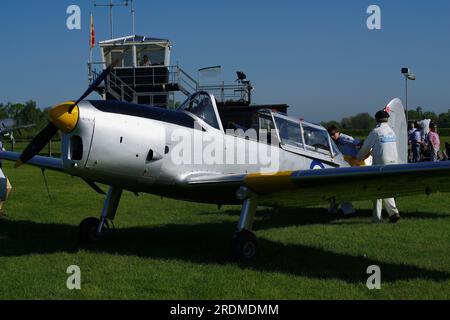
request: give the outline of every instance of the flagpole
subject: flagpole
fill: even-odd
[[[92,83],[93,80],[93,67],[92,69],[93,61],[93,49],[95,45],[95,36],[94,21],[93,14],[91,11],[90,16],[90,25],[89,44],[90,51],[89,66],[89,78]]]
[[[92,30],[93,20],[93,16],[91,12],[90,27],[90,35],[89,39],[90,55],[90,61],[91,65],[93,61],[93,57],[92,42]]]

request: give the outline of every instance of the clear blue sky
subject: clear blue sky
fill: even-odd
[[[404,0],[386,1],[349,0],[345,1],[292,1],[182,0],[162,1],[136,0],[138,34],[171,39],[173,46],[172,62],[178,61],[183,68],[196,77],[197,68],[213,65],[222,65],[227,79],[233,79],[235,70],[243,70],[254,83],[256,103],[286,103],[291,105],[290,114],[314,121],[337,119],[361,112],[374,112],[394,97],[404,98],[404,82],[400,73],[401,66],[409,66],[418,75],[418,80],[410,85],[410,107],[422,106],[437,112],[450,110],[450,0],[418,1]],[[87,87],[87,71],[89,27],[89,12],[94,11],[97,40],[107,39],[109,35],[107,9],[93,8],[91,0],[23,1],[2,1],[0,5],[0,38],[2,42],[0,57],[0,102],[20,102],[32,99],[37,100],[40,107],[46,107],[79,96]],[[369,31],[366,26],[366,9],[371,4],[378,4],[382,11],[382,31]],[[82,31],[66,30],[66,9],[72,3],[82,8]],[[131,21],[128,9],[115,9],[116,37],[131,34]]]

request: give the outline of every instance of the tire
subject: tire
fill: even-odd
[[[98,241],[100,236],[97,232],[98,227],[101,221],[97,218],[92,218],[92,217],[84,220],[80,223],[79,228],[79,242],[81,243],[88,244],[93,243]]]
[[[256,258],[257,252],[257,240],[255,235],[249,231],[245,230],[240,232],[236,233],[232,241],[232,252],[234,259],[240,262],[248,262]]]

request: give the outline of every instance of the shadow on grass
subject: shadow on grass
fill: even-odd
[[[320,208],[280,208],[276,209],[268,208],[258,210],[257,215],[258,218],[254,225],[255,230],[259,230],[295,226],[302,226],[322,224],[343,225],[372,224],[372,210],[364,209],[357,210],[356,214],[345,216],[342,214],[329,214],[326,209]],[[418,212],[407,212],[401,213],[402,219],[407,220],[418,219],[416,220],[429,219],[450,219],[450,215],[436,213]],[[234,216],[238,219],[240,212],[239,210],[225,210],[223,211],[215,211],[202,213],[202,215],[221,215]],[[383,210],[383,217],[388,224],[388,218],[387,213]]]
[[[183,260],[188,262],[205,264],[232,265],[229,252],[230,237],[236,223],[226,222],[220,223],[208,223],[196,225],[169,225],[154,227],[124,228],[108,235],[95,247],[84,247],[91,252],[96,252],[137,256],[146,258]],[[252,270],[290,274],[319,279],[337,279],[351,283],[358,283],[365,282],[368,276],[365,271],[369,265],[378,265],[383,271],[383,282],[389,282],[421,278],[437,281],[442,281],[450,279],[450,273],[430,270],[419,267],[403,264],[387,263],[364,257],[337,253],[317,248],[301,245],[286,245],[265,239],[260,239],[259,244],[261,255],[251,263],[240,267]],[[63,252],[77,252],[78,248],[76,241],[78,230],[75,226],[56,224],[45,224],[23,221],[0,221],[0,257]]]

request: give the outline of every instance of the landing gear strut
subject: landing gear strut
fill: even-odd
[[[238,189],[237,196],[239,199],[244,201],[237,230],[232,240],[232,252],[233,256],[237,261],[246,262],[255,258],[257,254],[257,237],[251,232],[256,211],[257,205],[257,195],[252,192],[245,187]]]
[[[110,187],[108,194],[105,201],[100,219],[96,218],[88,218],[82,221],[79,227],[79,239],[80,243],[93,243],[98,241],[105,233],[109,229],[109,225],[108,220],[113,221],[115,217],[122,193],[122,189],[114,187]]]

